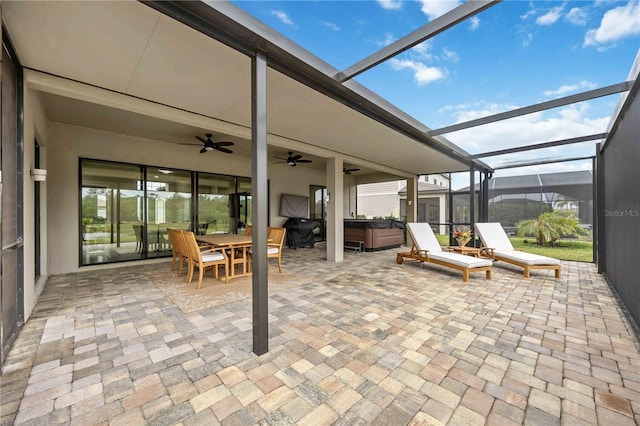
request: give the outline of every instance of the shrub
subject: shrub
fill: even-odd
[[[536,239],[536,243],[543,246],[553,246],[558,239],[564,236],[574,236],[589,235],[589,230],[581,227],[579,221],[573,213],[565,211],[554,211],[540,214],[536,219],[530,219],[521,221],[516,224],[518,237],[528,236],[532,236]]]

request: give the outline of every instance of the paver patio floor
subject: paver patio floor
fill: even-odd
[[[315,249],[286,250],[283,254],[283,268],[304,275],[306,284],[270,292],[270,352],[259,357],[252,353],[251,298],[184,314],[144,274],[151,269],[170,272],[169,262],[123,267],[51,277],[29,321],[24,326],[6,360],[0,384],[1,424],[224,425],[278,424],[320,425],[497,424],[571,424],[632,425],[640,423],[640,343],[608,286],[591,263],[563,262],[562,279],[554,280],[552,271],[536,271],[526,280],[518,268],[496,262],[491,281],[472,273],[469,283],[462,283],[460,272],[436,266],[394,262],[397,249],[371,253],[346,253],[344,263],[326,263],[322,244]]]

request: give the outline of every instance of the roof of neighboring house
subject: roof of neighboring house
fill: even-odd
[[[418,183],[418,195],[426,193],[437,193],[448,192],[449,188],[448,186],[442,186],[424,182],[420,181]],[[398,194],[402,196],[406,196],[407,192],[406,185],[398,191]]]
[[[589,170],[582,171],[576,171],[501,177],[495,177],[489,180],[489,191],[491,197],[506,194],[543,193],[558,193],[576,199],[592,199],[593,172]],[[470,191],[468,186],[454,192],[464,193]],[[476,184],[474,189],[479,190],[479,184]]]

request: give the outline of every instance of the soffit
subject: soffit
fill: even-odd
[[[173,20],[138,2],[10,2],[3,2],[3,18],[23,66],[133,96],[247,127],[250,123],[251,99],[250,72],[250,58]],[[412,174],[465,170],[467,166],[424,144],[413,140],[274,70],[268,69],[268,131],[291,141],[325,149]],[[86,103],[82,108],[96,110],[84,114],[86,121],[100,121],[101,107]],[[128,127],[135,127],[138,117],[133,115],[126,119]],[[150,121],[140,121],[139,127],[150,126]],[[68,116],[65,121],[73,121],[73,116]]]

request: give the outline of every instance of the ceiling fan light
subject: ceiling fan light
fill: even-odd
[[[288,165],[293,167],[294,166],[297,164],[293,161],[288,161],[287,163]]]
[[[204,149],[207,151],[212,151],[215,149],[211,146],[206,146]]]

